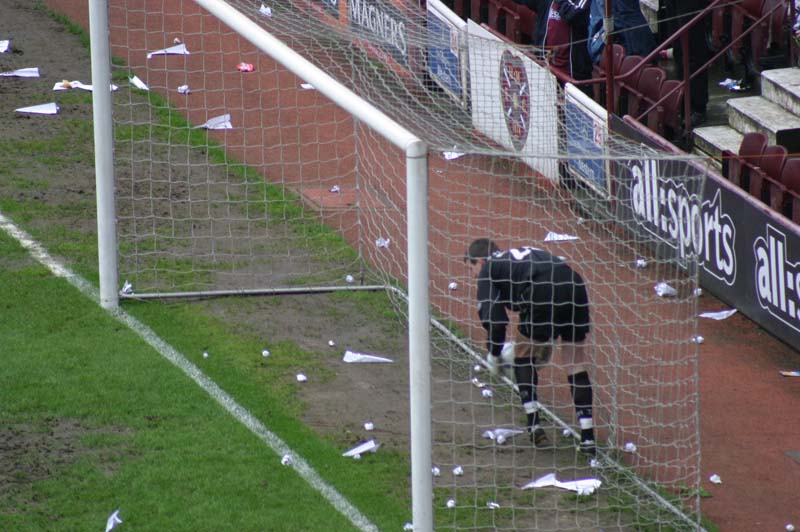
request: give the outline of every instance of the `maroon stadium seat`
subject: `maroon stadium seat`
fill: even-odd
[[[783,146],[777,145],[772,145],[765,148],[761,158],[760,166],[769,177],[780,182],[782,179],[782,171],[789,151]]]
[[[786,159],[787,151],[783,146],[773,145],[765,148],[760,160],[759,169],[751,169],[749,177],[749,193],[775,209],[777,200],[782,194],[782,189],[785,187],[781,184],[782,170]],[[780,210],[780,204],[776,208]]]
[[[613,53],[612,58],[614,75],[618,75],[620,73],[623,60],[626,54],[624,45],[614,43],[612,47]],[[602,102],[602,99],[605,92],[605,82],[593,84],[594,97],[595,101]],[[605,66],[601,61],[601,65],[593,65],[592,77],[596,79],[605,76]]]
[[[614,93],[614,112],[618,114],[619,110],[620,100],[623,95],[624,90],[626,94],[630,90],[634,90],[638,86],[639,78],[642,70],[646,65],[642,63],[643,57],[636,55],[624,56],[619,71],[615,76]],[[630,72],[634,73],[620,80],[619,77],[629,74]]]
[[[726,149],[723,153],[723,175],[733,183],[742,188],[749,191],[749,174],[751,168],[759,165],[762,154],[767,145],[767,138],[765,134],[760,132],[750,132],[745,134],[740,145],[738,154],[733,154]]]
[[[513,42],[517,43],[520,42],[520,18],[514,5],[511,0],[488,0],[488,18],[487,25],[499,33],[504,35]]]
[[[666,72],[661,67],[647,67],[642,70],[636,90],[633,98],[629,98],[628,105],[628,114],[636,118],[643,112],[652,106],[659,98],[661,93],[661,87],[666,77]]]
[[[795,222],[800,224],[800,158],[795,158],[791,159],[787,159],[784,165],[781,179],[782,183],[786,188],[786,192],[782,206],[783,214]]]
[[[667,80],[662,84],[661,91],[659,98],[668,95],[661,105],[663,109],[662,117],[660,121],[660,130],[663,131],[668,128],[674,133],[680,130],[682,126],[681,122],[684,90],[682,86],[675,91],[675,88],[682,84],[680,80]]]
[[[534,33],[537,21],[537,13],[524,5],[520,4],[515,4],[517,14],[519,15],[520,33],[520,41],[524,44],[531,44],[533,40],[533,33]]]

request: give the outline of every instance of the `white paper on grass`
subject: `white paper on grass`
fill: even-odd
[[[119,524],[123,522],[119,516],[119,510],[115,510],[109,517],[106,524],[105,532],[109,532],[115,528]]]
[[[213,130],[232,129],[232,125],[230,121],[230,114],[226,114],[224,115],[218,116],[210,119],[205,123],[199,126],[196,126],[195,129],[206,129]]]
[[[16,112],[24,113],[39,114],[53,115],[58,113],[59,108],[55,102],[50,102],[52,103],[42,104],[26,107],[16,109]]]
[[[135,75],[128,80],[138,89],[145,91],[149,91],[149,87],[137,76],[135,76]]]
[[[494,441],[500,439],[506,440],[509,438],[523,433],[523,431],[516,429],[496,428],[494,429],[485,431],[482,435],[483,437]]]
[[[259,9],[259,13],[264,16],[270,17],[272,16],[272,12],[271,8],[267,6],[262,3],[260,8]]]
[[[723,320],[728,318],[736,313],[738,309],[732,309],[728,310],[715,312],[704,312],[698,315],[701,317],[717,320]]]
[[[544,240],[545,242],[566,241],[570,241],[579,240],[578,236],[563,234],[556,233],[552,231],[549,231],[546,236]]]
[[[72,89],[78,89],[87,91],[91,92],[93,90],[93,86],[90,84],[85,84],[78,80],[73,81],[63,81],[54,83],[53,91],[62,91]],[[116,91],[120,88],[118,86],[111,84],[110,86],[111,92]]]
[[[185,44],[181,43],[171,47],[154,51],[147,54],[147,59],[151,59],[154,55],[191,55],[187,48]]]
[[[371,439],[349,450],[342,454],[342,456],[347,457],[354,457],[357,455],[359,456],[367,452],[376,452],[381,445]]]
[[[10,49],[10,40],[0,40],[0,53],[5,53],[9,51]]]
[[[346,350],[343,357],[343,361],[347,363],[392,363],[393,360],[383,357]]]
[[[576,492],[580,495],[590,495],[602,485],[599,479],[590,478],[571,481],[559,481],[556,477],[555,473],[550,473],[523,486],[522,489],[525,490],[535,488],[552,487],[556,487],[567,490]]]
[[[40,75],[38,67],[30,67],[4,72],[0,72],[0,76],[7,77],[37,78],[41,76]]]

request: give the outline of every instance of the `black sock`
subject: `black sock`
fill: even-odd
[[[594,435],[592,413],[593,397],[592,387],[587,371],[582,371],[568,376],[569,383],[577,417],[581,428],[581,441],[594,440]]]
[[[514,365],[515,376],[521,401],[526,410],[528,427],[539,425],[539,413],[536,407],[537,397],[538,373],[532,362],[532,359],[517,359]]]

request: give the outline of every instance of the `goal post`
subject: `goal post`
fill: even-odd
[[[336,290],[385,290],[408,335],[408,423],[391,429],[411,448],[412,520],[415,530],[613,529],[699,527],[700,454],[697,372],[697,272],[709,230],[703,190],[704,170],[695,158],[648,145],[573,86],[564,87],[536,58],[539,50],[511,45],[486,28],[447,13],[443,2],[428,1],[428,12],[405,0],[170,0],[157,5],[147,0],[92,0],[95,8],[108,9],[114,80],[122,86],[100,114],[113,119],[113,133],[95,133],[114,142],[100,151],[111,157],[113,176],[111,205],[97,186],[107,229],[116,225],[116,242],[100,241],[101,254],[118,259],[100,279],[108,304],[124,299],[326,292]],[[524,433],[526,416],[513,379],[492,378],[485,372],[486,333],[476,311],[476,279],[463,258],[471,240],[491,237],[502,249],[541,248],[571,265],[586,281],[592,317],[589,364],[599,455],[592,461],[575,451],[580,430],[564,347],[557,345],[553,361],[537,373],[539,410],[553,447],[536,449]],[[601,482],[592,494],[558,491],[581,478]],[[514,335],[513,311],[507,337]],[[674,290],[663,296],[656,287]]]
[[[404,152],[406,160],[408,292],[409,364],[410,411],[412,474],[412,513],[415,529],[424,532],[433,529],[431,458],[430,370],[428,264],[427,145],[387,116],[258,26],[250,19],[223,1],[217,0],[194,0],[200,5],[252,43],[256,47],[315,88],[354,117],[373,129]],[[111,119],[113,112],[109,91],[96,91],[94,100],[95,140],[97,148],[96,163],[101,302],[105,308],[114,309],[118,304],[117,288],[118,284],[116,259],[117,248],[113,186],[113,155],[109,139],[113,138]],[[91,45],[93,81],[110,87],[107,0],[90,0],[92,36]]]
[[[100,303],[102,307],[108,310],[116,310],[119,302],[118,289],[116,216],[114,186],[113,123],[112,116],[110,57],[108,13],[107,0],[89,0],[91,68],[93,82],[97,88],[93,92],[93,125],[95,156],[96,194]],[[98,87],[109,88],[103,91]]]

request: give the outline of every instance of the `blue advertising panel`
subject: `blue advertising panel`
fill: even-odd
[[[446,91],[460,101],[463,93],[461,64],[459,46],[459,30],[450,22],[436,12],[433,7],[432,2],[428,2],[427,7],[427,63],[430,76]]]
[[[605,197],[609,197],[610,191],[606,170],[607,162],[603,157],[605,153],[606,114],[604,110],[595,108],[594,102],[587,102],[583,94],[573,86],[568,86],[566,92],[566,102],[564,116],[567,155],[567,168],[573,177],[577,178]]]

